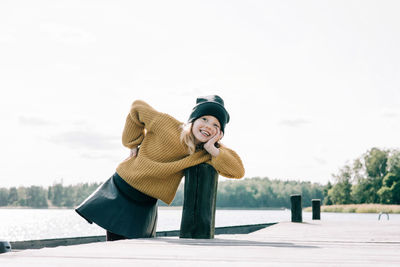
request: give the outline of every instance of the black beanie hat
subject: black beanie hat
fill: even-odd
[[[222,132],[224,132],[225,125],[229,122],[230,117],[224,106],[224,102],[222,98],[217,95],[209,95],[211,96],[198,97],[196,101],[196,105],[193,109],[188,121],[190,123],[194,121],[198,118],[207,115],[211,115],[217,118],[220,123]]]

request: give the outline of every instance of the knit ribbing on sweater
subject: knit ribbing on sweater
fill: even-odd
[[[183,124],[171,116],[157,111],[143,101],[137,100],[132,104],[130,112],[127,117],[122,137],[122,142],[125,147],[132,148],[140,146],[137,156],[129,158],[118,165],[117,169],[117,173],[129,184],[136,189],[150,196],[161,200],[168,204],[170,204],[175,196],[179,184],[184,174],[184,169],[203,163],[207,163],[213,166],[220,175],[230,178],[240,178],[244,176],[244,168],[240,157],[232,150],[224,146],[220,146],[220,152],[217,157],[213,157],[203,149],[189,155],[187,146],[181,142],[180,137],[182,130]]]

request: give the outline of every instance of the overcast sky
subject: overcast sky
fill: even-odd
[[[182,121],[187,119],[197,96],[215,94],[222,96],[232,117],[222,142],[238,152],[244,163],[247,177],[266,177],[327,183],[338,169],[373,147],[386,148],[399,148],[400,132],[400,1],[347,0],[211,1],[140,1],[2,0],[0,4],[0,187],[27,185],[48,185],[62,180],[66,184],[104,181],[114,173],[116,166],[130,153],[121,144],[121,134],[130,105],[136,99],[143,99],[160,111],[168,113]]]

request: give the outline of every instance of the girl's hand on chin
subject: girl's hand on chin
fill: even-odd
[[[222,139],[223,135],[223,132],[219,129],[218,128],[218,132],[209,140],[205,143],[204,144],[203,146],[206,151],[214,157],[218,156],[219,152],[219,150],[215,145],[218,141]]]
[[[139,147],[135,147],[131,149],[130,152],[130,157],[136,157],[137,156],[138,148]]]
[[[138,152],[138,147],[133,147],[135,148],[130,149],[130,153],[129,157],[128,157],[124,160],[128,160],[133,157],[136,157]]]

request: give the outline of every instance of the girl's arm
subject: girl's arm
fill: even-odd
[[[236,152],[230,149],[225,147],[218,142],[222,139],[223,135],[222,131],[218,130],[217,134],[203,145],[204,149],[211,155],[211,164],[217,171],[221,175],[225,177],[232,178],[242,178],[245,171],[242,162],[240,158],[236,153]]]
[[[160,113],[154,109],[149,105],[145,102],[140,100],[135,100],[131,106],[131,109],[126,119],[126,121],[122,136],[122,141],[123,145],[131,149],[139,146],[143,140],[146,132],[145,129],[149,131],[155,119]]]
[[[212,156],[210,164],[216,169],[219,174],[225,177],[230,178],[241,178],[245,175],[245,170],[242,162],[240,158],[236,152],[220,144],[218,155],[216,157]]]

